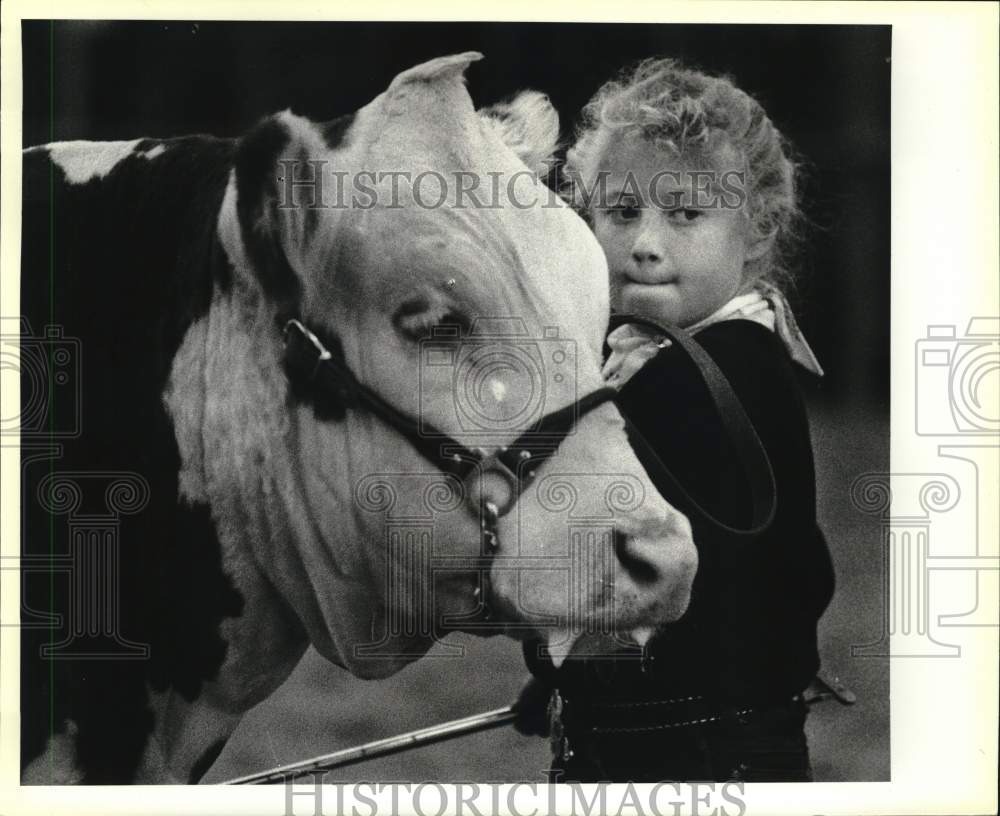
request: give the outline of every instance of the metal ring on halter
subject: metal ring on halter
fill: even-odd
[[[485,456],[481,461],[478,468],[473,469],[466,478],[465,483],[467,496],[474,501],[474,497],[479,496],[481,504],[494,506],[496,519],[505,515],[512,509],[522,491],[518,477],[499,456],[499,451]],[[479,489],[475,489],[477,478],[479,482]],[[489,496],[489,500],[484,500],[481,496]],[[495,483],[490,485],[491,480]]]

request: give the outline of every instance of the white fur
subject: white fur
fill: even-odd
[[[74,721],[66,719],[64,732],[51,735],[42,754],[37,757],[25,767],[21,779],[21,785],[56,785],[79,784],[83,783],[83,772],[78,768],[75,742],[78,731],[78,727]]]
[[[130,141],[100,142],[76,141],[53,143],[47,146],[52,161],[63,170],[69,184],[84,184],[94,179],[104,178],[121,161],[134,153],[141,140],[137,139]],[[152,158],[147,153],[146,158]]]
[[[159,144],[148,150],[137,154],[148,160],[151,160],[158,157],[166,152],[166,146],[162,144]]]
[[[558,146],[559,130],[559,116],[546,95],[534,91],[523,91],[511,100],[478,110],[480,116],[488,126],[493,128],[502,141],[536,174],[542,176],[547,174]]]
[[[171,372],[163,396],[163,401],[174,427],[181,463],[179,475],[179,495],[190,503],[207,503],[209,499],[205,474],[201,435],[207,392],[205,377],[204,361],[209,321],[202,319],[191,326],[172,362]]]
[[[483,53],[471,51],[459,54],[436,58],[413,67],[397,75],[390,84],[388,91],[390,95],[398,91],[408,84],[417,82],[428,83],[440,80],[449,76],[456,76],[463,78],[464,71],[470,63],[483,59]]]

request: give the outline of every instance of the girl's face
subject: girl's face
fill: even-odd
[[[723,195],[716,183],[720,174],[706,170],[706,165],[680,161],[676,155],[639,138],[612,143],[598,169],[607,174],[607,196],[600,196],[594,206],[594,232],[607,256],[611,281],[611,305],[616,311],[632,313],[671,325],[687,327],[712,314],[740,290],[748,257],[744,211],[736,207],[734,194]]]

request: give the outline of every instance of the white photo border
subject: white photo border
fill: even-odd
[[[18,314],[19,299],[21,72],[21,18],[403,20],[885,24],[892,25],[892,271],[891,474],[933,474],[950,471],[955,447],[990,449],[1000,443],[996,436],[943,437],[917,432],[919,343],[927,339],[929,327],[954,327],[960,338],[973,318],[1000,318],[1000,191],[998,38],[999,5],[974,3],[634,2],[614,8],[594,2],[477,4],[434,2],[412,4],[371,0],[362,4],[206,0],[161,2],[58,1],[43,4],[9,0],[2,5],[2,279],[0,314]],[[903,658],[893,661],[891,676],[892,782],[749,785],[745,793],[746,814],[969,814],[997,812],[998,627],[994,624],[949,629],[950,641],[961,646],[959,659]],[[0,629],[0,813],[235,813],[281,815],[287,813],[284,788],[94,788],[18,787],[19,650],[16,627]],[[976,553],[985,559],[979,603],[996,609],[997,517],[974,512],[948,527],[956,557],[969,555],[968,541],[977,540]],[[0,464],[3,489],[0,528],[3,556],[18,555],[18,448],[3,448]],[[0,617],[5,622],[19,618],[17,574],[7,569],[1,574]],[[939,614],[967,609],[968,582],[954,581],[935,594]],[[980,468],[977,498],[982,506],[997,506],[997,473]],[[534,801],[528,788],[514,791],[519,813],[545,812],[546,800]],[[9,388],[1,396],[4,417],[16,415],[19,393]],[[564,790],[555,799],[561,812],[572,805]],[[380,808],[390,804],[388,791],[378,797]],[[332,814],[335,797],[329,794],[325,812]],[[930,193],[946,196],[945,203],[930,200]],[[304,802],[294,812],[313,812]],[[357,802],[359,815],[370,811]]]

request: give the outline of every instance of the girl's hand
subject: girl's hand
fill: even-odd
[[[620,389],[639,370],[662,349],[670,346],[670,341],[655,334],[642,327],[624,324],[608,334],[607,340],[611,353],[602,370],[602,374],[607,384]]]
[[[527,736],[547,736],[549,732],[548,702],[551,696],[552,688],[532,675],[521,690],[517,699],[513,706],[518,716],[513,723],[516,730],[520,733]]]

